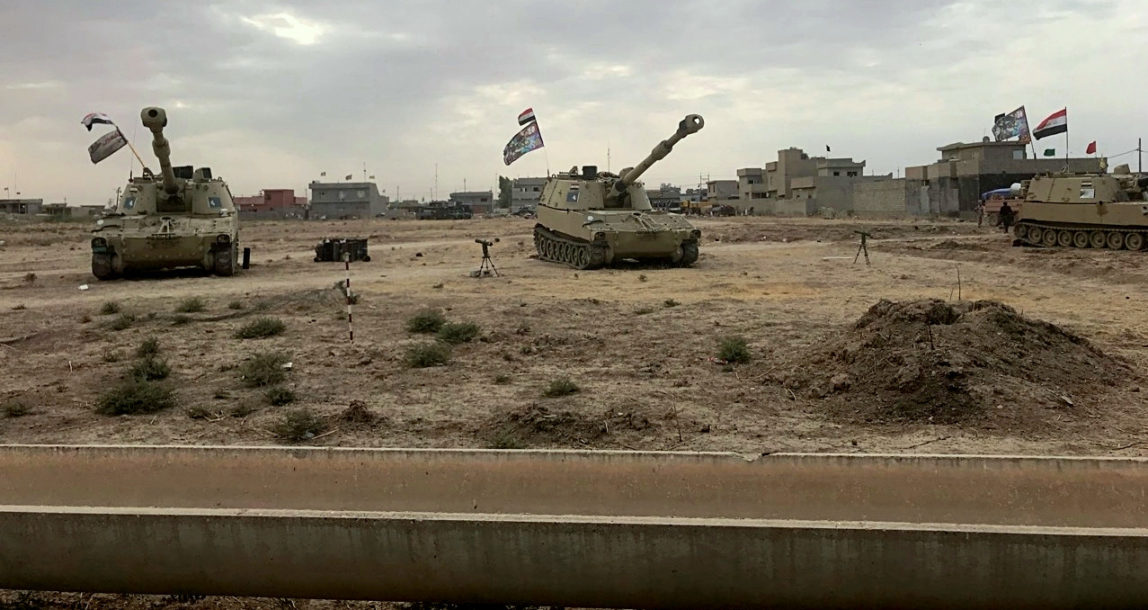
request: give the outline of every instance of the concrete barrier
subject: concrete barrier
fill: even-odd
[[[1145,460],[937,456],[775,455],[751,458],[725,454],[237,448],[0,446],[0,588],[541,604],[592,607],[986,607],[1034,608],[1139,606],[1148,598],[1148,466]]]

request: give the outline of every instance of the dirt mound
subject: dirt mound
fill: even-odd
[[[983,244],[967,241],[963,242],[951,239],[947,239],[936,243],[928,247],[929,250],[960,250],[984,252],[990,249]]]
[[[776,380],[795,392],[829,401],[831,410],[848,419],[867,422],[916,422],[954,424],[986,424],[1009,427],[1038,427],[1052,409],[1069,412],[1082,406],[1092,396],[1133,377],[1128,365],[1099,351],[1086,340],[1052,324],[1025,317],[1006,305],[991,301],[948,303],[938,300],[895,302],[881,300],[844,332],[796,357]]]
[[[653,425],[647,417],[635,412],[623,412],[610,409],[601,414],[589,415],[567,410],[552,410],[536,403],[494,416],[484,427],[485,435],[493,448],[562,447],[574,448],[583,447],[619,446],[625,442],[625,438],[649,429]]]

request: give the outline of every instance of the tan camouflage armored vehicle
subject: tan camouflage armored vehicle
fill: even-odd
[[[700,115],[690,114],[681,121],[674,135],[658,144],[638,166],[622,170],[620,175],[597,171],[596,166],[583,166],[581,172],[575,168],[548,178],[536,210],[538,222],[533,232],[539,259],[566,264],[577,269],[593,269],[624,259],[663,260],[679,266],[689,266],[697,260],[700,234],[683,216],[654,210],[638,178],[652,165],[666,156],[679,140],[702,129],[704,122]]]
[[[102,280],[134,272],[189,267],[199,267],[222,276],[234,275],[238,254],[238,215],[226,182],[212,176],[210,168],[172,167],[170,161],[170,146],[162,132],[167,123],[166,114],[162,108],[148,107],[141,112],[142,123],[153,132],[153,150],[160,163],[161,175],[156,177],[146,167],[140,176],[130,181],[113,208],[97,220],[92,239],[92,273]]]
[[[1127,165],[1120,165],[1110,174],[1036,176],[1024,185],[1024,200],[1014,228],[1014,235],[1021,242],[1029,245],[1090,248],[1145,250],[1148,240],[1148,177],[1131,174]]]

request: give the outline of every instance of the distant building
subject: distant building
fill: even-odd
[[[314,219],[326,219],[357,218],[364,219],[387,215],[389,199],[380,193],[375,182],[351,182],[323,183],[314,181],[308,184],[311,192],[309,218]]]
[[[977,143],[956,143],[938,147],[942,159],[930,165],[906,167],[905,177],[859,188],[855,194],[857,214],[874,216],[937,215],[970,217],[974,215],[981,193],[1030,179],[1037,174],[1068,171],[1072,173],[1102,173],[1103,158],[1029,158],[1027,145],[1016,142],[998,142],[985,140]]]
[[[484,191],[468,191],[454,192],[450,194],[450,199],[460,204],[470,206],[474,215],[492,215],[494,206],[494,199],[492,190]]]
[[[759,214],[801,215],[812,214],[823,208],[847,213],[852,211],[852,191],[854,182],[880,179],[880,177],[864,176],[865,161],[855,161],[851,158],[811,157],[800,148],[791,147],[779,151],[777,160],[766,164],[764,168],[744,168],[737,170],[739,201],[733,204],[740,213]]]
[[[514,213],[523,210],[534,210],[539,202],[543,188],[547,180],[547,177],[526,177],[512,180],[511,201],[511,212]]]
[[[712,201],[720,201],[738,199],[738,180],[710,180],[706,182],[706,199]]]
[[[295,195],[293,189],[263,189],[259,195],[232,197],[241,219],[306,218],[307,214],[307,198]]]
[[[662,183],[658,189],[647,189],[646,192],[652,206],[656,209],[681,209],[682,193],[680,187]]]
[[[407,218],[412,219],[417,218],[418,212],[424,205],[417,200],[411,199],[392,202],[388,205],[387,217],[393,219]]]
[[[42,213],[43,203],[43,199],[0,199],[0,213],[18,214],[25,215],[33,215]]]

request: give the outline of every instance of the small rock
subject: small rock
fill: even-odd
[[[844,373],[839,373],[831,378],[830,382],[833,392],[839,392],[848,390],[851,385],[851,381],[848,375]]]

